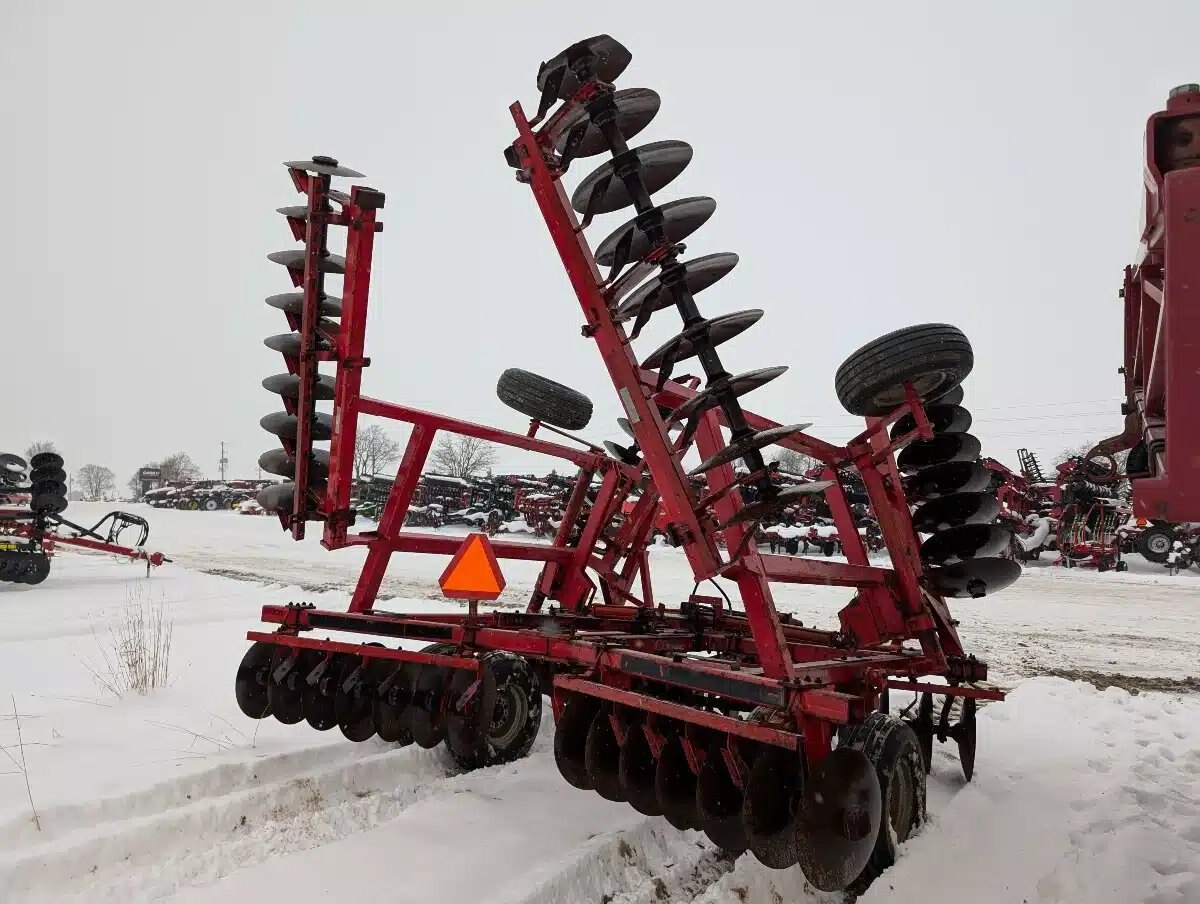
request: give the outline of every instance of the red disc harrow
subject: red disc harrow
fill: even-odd
[[[761,310],[704,318],[694,297],[735,268],[736,253],[684,258],[683,242],[713,214],[716,202],[703,196],[658,204],[651,197],[686,168],[692,149],[680,140],[627,145],[659,112],[657,93],[612,86],[631,60],[628,50],[607,35],[576,43],[541,67],[537,115],[511,105],[516,135],[504,156],[533,196],[583,312],[583,337],[597,346],[624,410],[631,446],[595,446],[571,435],[587,426],[592,403],[565,386],[524,371],[507,370],[497,388],[502,400],[532,418],[527,434],[511,433],[360,394],[372,250],[384,194],[362,186],[336,191],[331,182],[360,175],[325,157],[286,164],[304,203],[281,210],[301,247],[269,255],[288,270],[297,291],[267,300],[285,313],[290,331],[266,341],[283,355],[287,373],[263,381],[284,407],[261,422],[283,445],[261,457],[264,470],[290,478],[259,496],[297,539],[319,521],[325,547],[366,546],[367,559],[347,611],[271,605],[237,673],[236,691],[243,713],[366,737],[445,748],[467,769],[524,757],[537,734],[543,694],[553,701],[556,764],[569,783],[706,834],[731,853],[749,850],[770,868],[800,867],[818,889],[863,888],[894,860],[895,848],[925,817],[925,783],[933,738],[956,741],[969,779],[975,756],[975,702],[1003,697],[984,683],[988,666],[964,651],[946,597],[981,598],[1011,584],[1021,569],[1007,557],[1011,545],[957,387],[973,366],[970,344],[953,326],[932,323],[896,331],[860,349],[838,370],[836,391],[847,410],[866,419],[862,433],[840,446],[747,410],[741,400],[785,369],[726,372],[716,348],[756,323]],[[392,552],[475,555],[459,536],[401,529],[438,431],[559,457],[578,472],[552,543],[484,542],[496,558],[541,561],[542,571],[525,611],[484,611],[472,600],[466,614],[388,612],[377,597]],[[412,431],[376,529],[356,533],[350,504],[352,453],[361,414],[409,423]],[[813,494],[824,494],[846,561],[764,554],[755,541],[760,523]],[[720,579],[737,593],[655,600],[647,548],[664,523],[681,546],[696,584]],[[776,583],[843,587],[847,597],[836,627],[818,630],[778,611],[771,591]],[[888,556],[869,560],[846,497],[848,474],[865,493]],[[825,464],[820,480],[781,482],[763,452],[774,445],[796,450]],[[682,317],[682,332],[662,347],[639,358],[633,343],[650,316],[673,316]],[[584,232],[594,216],[632,207],[636,216],[593,248]],[[582,157],[607,155],[569,197],[562,180]],[[888,714],[889,690],[914,691],[921,704],[907,719]],[[333,229],[347,232],[344,257],[328,250]],[[340,299],[325,290],[334,275],[344,280]],[[684,362],[696,363],[703,376],[677,373]],[[700,463],[688,471],[682,461],[694,449]]]

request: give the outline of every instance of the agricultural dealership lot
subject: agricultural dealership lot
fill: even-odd
[[[4,585],[0,598],[6,629],[0,645],[0,746],[0,885],[5,903],[175,900],[192,904],[273,899],[299,904],[343,896],[383,902],[720,902],[843,901],[843,895],[809,891],[798,868],[774,873],[747,855],[731,861],[704,838],[567,786],[553,765],[548,709],[532,756],[514,764],[458,775],[443,751],[344,741],[339,733],[244,718],[233,701],[233,676],[262,604],[305,600],[330,608],[344,606],[362,561],[357,550],[328,553],[314,540],[293,544],[270,518],[135,508],[151,520],[153,545],[176,559],[146,578],[144,567],[64,550],[45,585]],[[981,708],[976,779],[965,784],[953,745],[936,745],[927,826],[901,849],[900,861],[859,900],[900,904],[1050,902],[1196,904],[1200,891],[1200,570],[1173,576],[1134,557],[1129,572],[1100,574],[1033,563],[1017,585],[994,599],[954,606],[967,647],[992,662],[992,681],[1012,690],[1008,701]],[[96,684],[110,627],[130,605],[165,606],[174,624],[169,687],[116,699]],[[384,590],[391,609],[460,609],[436,594],[443,558],[396,556]],[[781,588],[778,605],[808,623],[829,624],[847,593],[836,588]],[[652,549],[656,592],[665,599],[690,593],[692,580],[681,552]],[[503,605],[521,606],[538,570],[534,563],[506,562]],[[92,508],[80,503],[70,511],[87,522]]]

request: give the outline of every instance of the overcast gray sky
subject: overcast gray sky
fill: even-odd
[[[971,336],[978,359],[966,393],[987,453],[1012,463],[1021,444],[1046,454],[1117,431],[1121,324],[1116,288],[1138,240],[1142,126],[1173,85],[1200,79],[1195,49],[1200,3],[1013,3],[999,4],[858,2],[852,15],[826,3],[606,3],[40,2],[0,3],[0,167],[8,183],[1,235],[5,392],[0,403],[0,451],[52,438],[74,469],[88,461],[111,466],[122,484],[137,465],[183,449],[212,475],[221,439],[229,444],[233,476],[254,476],[256,455],[274,445],[256,421],[279,405],[258,383],[283,365],[260,341],[286,325],[261,299],[291,286],[266,253],[294,246],[276,205],[298,203],[280,161],[326,153],[363,172],[388,195],[374,277],[364,389],[371,394],[519,430],[524,420],[495,400],[494,380],[505,367],[522,366],[575,386],[597,402],[591,438],[615,436],[616,398],[593,345],[579,336],[580,312],[527,188],[515,183],[500,154],[512,137],[509,102],[535,107],[537,64],[578,38],[607,31],[628,45],[635,59],[619,85],[657,89],[664,108],[639,141],[681,137],[696,147],[691,168],[659,198],[712,194],[719,209],[688,245],[691,254],[736,250],[743,260],[731,277],[698,298],[706,315],[762,306],[765,320],[726,349],[731,370],[785,364],[792,370],[749,400],[750,407],[781,422],[815,420],[814,434],[845,440],[856,426],[836,404],[832,374],[847,353],[878,334],[918,321],[952,321]],[[664,311],[637,346],[645,354],[679,329],[676,315]],[[589,230],[594,245],[627,215],[612,214]],[[572,185],[598,161],[582,161],[567,181]]]

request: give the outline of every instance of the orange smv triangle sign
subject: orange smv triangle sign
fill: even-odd
[[[505,580],[501,572],[493,549],[486,535],[472,532],[464,541],[439,579],[439,584],[444,595],[448,597],[462,599],[495,600],[505,587]]]

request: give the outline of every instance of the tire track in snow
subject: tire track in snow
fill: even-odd
[[[236,870],[288,852],[315,847],[370,829],[394,819],[415,803],[434,797],[504,786],[521,763],[459,775],[441,749],[379,749],[362,755],[346,754],[339,745],[215,770],[89,807],[59,807],[42,816],[51,836],[0,859],[0,887],[6,888],[6,902],[125,902],[160,899],[190,885],[211,883]],[[201,798],[188,797],[190,787],[197,787]],[[546,731],[535,748],[547,748]]]

